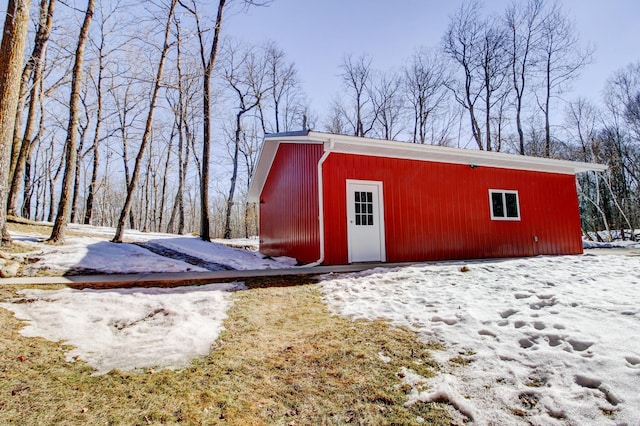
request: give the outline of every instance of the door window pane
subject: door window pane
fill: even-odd
[[[354,199],[355,213],[355,224],[362,226],[374,226],[373,215],[373,201],[372,192],[360,191],[356,191]]]

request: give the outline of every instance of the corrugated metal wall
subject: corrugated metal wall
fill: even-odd
[[[319,258],[318,188],[317,165],[323,152],[322,144],[295,144],[281,143],[260,197],[260,252],[272,256],[288,256],[297,258],[300,262],[313,262]]]
[[[325,264],[347,264],[346,197],[346,179],[383,181],[386,258],[388,262],[448,259],[467,259],[493,257],[529,256],[541,254],[576,254],[582,252],[580,223],[577,196],[574,176],[483,167],[473,168],[463,165],[340,154],[331,154],[324,164]],[[490,219],[489,189],[518,190],[521,215],[521,221],[498,221]]]

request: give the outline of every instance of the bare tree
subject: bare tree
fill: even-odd
[[[84,59],[84,53],[88,37],[89,29],[94,12],[95,0],[87,0],[87,6],[76,49],[72,77],[72,83],[69,107],[69,122],[67,132],[67,137],[65,143],[65,165],[60,200],[58,205],[58,209],[51,236],[48,241],[55,244],[59,244],[64,243],[66,229],[68,224],[71,205],[72,187],[75,177],[77,157],[77,133],[79,114],[80,90],[82,82],[82,71]]]
[[[125,182],[125,189],[131,183],[131,172],[129,164],[129,151],[130,143],[133,138],[130,131],[134,128],[134,124],[139,120],[139,116],[144,112],[139,106],[142,99],[139,95],[135,93],[135,81],[131,78],[127,79],[122,85],[117,84],[113,77],[108,80],[110,83],[107,89],[113,99],[117,124],[116,132],[119,136],[122,149],[121,158],[122,156]],[[135,228],[133,215],[129,215],[130,227]],[[121,90],[124,86],[124,91]]]
[[[265,71],[271,88],[268,93],[263,102],[258,105],[261,121],[261,125],[264,133],[285,131],[292,130],[291,127],[295,120],[302,115],[301,95],[295,66],[292,62],[287,62],[285,53],[272,42],[264,46],[265,54]],[[272,113],[273,121],[266,119],[265,114],[269,102],[272,109]]]
[[[592,48],[582,49],[574,26],[558,4],[554,4],[549,12],[545,15],[541,25],[540,57],[542,65],[543,79],[543,93],[542,100],[537,102],[545,117],[545,157],[550,157],[551,138],[550,119],[550,107],[551,99],[566,90],[571,80],[575,79],[583,68],[591,61]]]
[[[355,58],[351,55],[344,57],[341,67],[342,72],[341,76],[344,85],[349,95],[352,106],[343,110],[344,114],[344,118],[349,124],[353,135],[363,137],[367,136],[371,131],[375,123],[377,112],[369,95],[369,88],[371,81],[371,65],[372,59],[365,55]]]
[[[180,19],[175,18],[176,36],[176,72],[177,72],[175,89],[177,99],[169,98],[168,100],[174,115],[174,121],[178,139],[177,155],[178,165],[178,182],[173,205],[167,227],[167,232],[176,232],[180,234],[184,233],[185,225],[185,185],[190,156],[190,151],[193,141],[193,137],[187,112],[198,94],[199,89],[193,84],[195,80],[184,73],[182,64],[183,58],[182,40],[181,33],[182,25]]]
[[[575,146],[572,157],[584,162],[598,161],[590,156],[593,154],[593,146],[596,142],[598,130],[597,123],[601,120],[599,111],[588,101],[583,98],[579,98],[567,105],[565,109],[565,120],[569,143]],[[589,234],[584,230],[588,228],[592,231],[597,231],[594,216],[599,216],[602,212],[596,204],[601,197],[594,190],[594,186],[598,181],[593,172],[578,174],[577,179],[580,195],[580,200],[583,202],[581,206],[581,217],[583,224],[583,233],[588,236]]]
[[[397,139],[403,128],[401,118],[401,114],[404,108],[403,98],[401,94],[402,84],[402,79],[399,74],[391,72],[383,73],[376,73],[369,88],[369,96],[373,105],[376,119],[373,131],[376,135],[384,139],[389,140]]]
[[[26,155],[24,177],[23,202],[21,210],[21,215],[26,218],[30,218],[31,210],[31,201],[33,186],[35,178],[32,178],[32,168],[31,159],[34,148],[39,145],[44,138],[45,132],[45,118],[46,120],[44,97],[39,95],[39,113],[40,117],[39,121],[38,130],[33,140],[30,144]],[[40,87],[39,91],[41,94],[44,90],[43,88],[44,80],[40,79]],[[33,169],[38,171],[38,168],[34,166]],[[42,177],[41,172],[40,175]]]
[[[77,146],[75,174],[72,193],[70,220],[73,223],[77,222],[79,211],[78,201],[80,197],[80,181],[85,157],[90,153],[90,150],[84,150],[84,147],[91,124],[91,119],[93,115],[87,98],[88,96],[88,83],[85,81],[80,99],[84,113],[84,119],[78,121],[78,138]]]
[[[5,183],[8,179],[10,149],[12,144],[17,106],[20,89],[20,80],[29,19],[30,0],[9,0],[3,30],[3,35],[0,50],[0,231],[2,235],[1,246],[7,246],[11,244],[11,238],[6,227],[6,211],[7,193]]]
[[[257,126],[255,124],[248,129],[245,129],[242,133],[241,142],[239,146],[239,150],[242,155],[244,162],[246,180],[244,189],[246,194],[248,191],[258,158],[261,139]],[[244,221],[244,236],[247,238],[257,232],[258,227],[255,203],[245,202]]]
[[[180,3],[192,13],[196,21],[198,39],[199,43],[201,64],[203,71],[203,143],[201,164],[200,201],[200,217],[201,221],[200,226],[200,238],[205,241],[210,241],[209,183],[210,179],[210,158],[211,134],[211,79],[216,61],[222,25],[223,12],[226,4],[226,0],[219,0],[214,28],[214,33],[210,48],[206,49],[205,30],[201,24],[199,12],[197,10],[195,1],[192,1],[192,5],[190,8],[183,3]]]
[[[343,102],[339,96],[336,96],[333,100],[331,105],[329,109],[329,114],[325,126],[325,130],[330,133],[336,134],[340,134],[345,135],[349,133],[348,124],[345,118],[346,112],[344,107]]]
[[[235,95],[235,101],[237,102],[232,141],[232,171],[226,205],[223,238],[231,238],[231,218],[234,201],[239,162],[239,154],[243,131],[243,117],[260,104],[264,94],[272,89],[265,82],[266,78],[264,57],[259,56],[253,49],[244,49],[238,46],[231,46],[227,51],[227,59],[224,64],[223,78]]]
[[[605,117],[605,126],[600,135],[600,148],[602,152],[602,161],[609,163],[609,186],[612,190],[612,201],[616,202],[615,209],[621,214],[612,218],[618,227],[636,222],[640,216],[640,116],[639,112],[640,92],[640,63],[633,63],[624,68],[619,70],[609,79],[605,88],[605,101],[607,108],[607,113]],[[631,228],[631,238],[634,238],[633,228]]]
[[[524,98],[535,62],[535,49],[539,46],[544,0],[526,0],[526,2],[513,2],[507,9],[505,16],[505,22],[508,29],[507,34],[510,72],[513,84],[514,98],[514,103],[516,114],[516,123],[519,145],[519,153],[525,156],[525,144],[522,117],[524,105]]]
[[[134,194],[145,151],[151,138],[154,115],[157,100],[162,80],[165,60],[170,47],[169,38],[173,14],[178,0],[171,0],[166,21],[164,32],[163,46],[152,88],[152,93],[144,130],[140,147],[134,164],[134,168],[131,180],[128,184],[125,202],[120,214],[118,221],[115,235],[112,241],[120,243],[123,237],[125,223],[130,213]]]
[[[90,150],[92,155],[91,176],[85,203],[85,212],[83,220],[83,224],[92,224],[94,212],[94,202],[98,185],[98,176],[100,165],[100,151],[101,133],[103,129],[104,113],[104,87],[105,73],[107,58],[119,45],[109,51],[107,36],[115,30],[114,28],[109,28],[108,23],[113,18],[118,18],[114,15],[118,9],[117,6],[110,10],[106,9],[104,5],[100,3],[99,8],[99,40],[91,40],[96,53],[97,63],[97,75],[90,74],[90,78],[95,91],[96,101],[96,109],[95,113],[96,123],[93,130],[92,143]]]
[[[480,47],[478,54],[479,67],[478,68],[482,82],[483,92],[482,97],[484,101],[485,125],[485,148],[487,151],[496,150],[497,146],[492,146],[492,137],[491,133],[493,116],[492,111],[496,103],[500,103],[505,95],[503,89],[508,70],[506,56],[506,33],[504,29],[496,19],[489,18],[483,21],[482,25]]]
[[[404,94],[411,108],[412,122],[412,143],[427,143],[428,126],[433,126],[431,123],[438,111],[445,103],[447,95],[445,67],[437,52],[423,48],[414,53],[409,64],[403,69]]]
[[[39,110],[40,89],[44,71],[43,66],[46,49],[52,26],[55,0],[41,0],[40,4],[38,26],[35,37],[34,47],[23,72],[22,82],[26,88],[29,77],[31,81],[31,86],[26,124],[21,142],[13,143],[21,146],[17,151],[12,174],[7,207],[8,214],[17,215],[17,203],[28,154],[31,152],[36,124],[36,115]],[[14,139],[19,138],[20,129],[16,128],[14,132]]]
[[[452,90],[456,100],[467,111],[469,116],[472,135],[479,149],[484,149],[482,133],[477,117],[477,103],[483,90],[482,81],[477,79],[477,72],[479,64],[478,57],[478,51],[482,41],[482,27],[480,13],[480,5],[476,0],[462,5],[453,16],[443,39],[443,47],[445,54],[461,67],[463,75],[462,81],[448,83],[448,87]]]
[[[596,161],[590,157],[590,147],[594,142],[597,136],[597,123],[601,120],[599,110],[585,98],[579,98],[574,101],[569,103],[565,109],[565,120],[569,133],[573,138],[572,142],[577,143],[579,148],[579,157],[580,161],[587,162]]]

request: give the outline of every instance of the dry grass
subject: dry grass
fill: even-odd
[[[260,288],[255,282],[252,290],[237,292],[222,334],[209,356],[194,361],[191,366],[181,371],[165,370],[140,374],[113,372],[100,376],[91,376],[92,370],[81,362],[67,363],[61,345],[40,339],[24,338],[17,333],[22,326],[7,310],[0,309],[0,345],[3,355],[0,359],[0,424],[228,424],[233,425],[288,424],[414,424],[419,415],[429,424],[453,424],[441,404],[418,404],[405,408],[406,397],[397,374],[402,366],[407,366],[425,376],[436,373],[426,345],[419,343],[414,333],[391,327],[384,322],[354,321],[330,315],[321,299],[317,285],[291,286],[287,282],[278,287]],[[0,287],[0,300],[15,296],[15,287]],[[383,353],[392,360],[384,364],[378,353]]]
[[[43,223],[31,221],[20,217],[10,216],[7,219],[7,227],[10,233],[15,232],[29,233],[31,234],[33,233],[48,237],[51,233],[52,229],[52,226]]]
[[[9,233],[16,232],[40,235],[43,239],[47,239],[51,235],[52,229],[52,225],[40,222],[37,222],[19,217],[15,216],[9,216],[7,219],[7,226]],[[83,236],[96,237],[94,233],[77,231],[78,230],[66,229],[66,236]],[[110,236],[104,236],[105,241],[106,240],[110,239]],[[125,243],[130,241],[126,238],[124,238]]]

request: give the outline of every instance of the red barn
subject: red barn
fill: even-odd
[[[500,153],[424,145],[304,131],[267,135],[249,191],[249,200],[259,202],[260,228],[260,251],[267,255],[293,257],[304,263],[315,262],[330,265],[357,262],[389,262],[531,256],[543,254],[582,254],[581,229],[575,178],[577,172],[606,170],[606,166]]]

